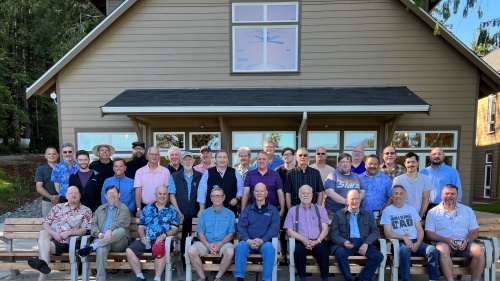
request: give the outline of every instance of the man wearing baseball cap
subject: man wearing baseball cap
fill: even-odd
[[[138,141],[132,143],[132,160],[128,161],[126,164],[127,168],[125,173],[126,177],[133,179],[135,178],[135,174],[137,170],[145,166],[148,162],[145,155],[145,143],[143,142]]]
[[[88,167],[93,170],[98,172],[104,180],[114,175],[113,166],[113,161],[109,158],[115,153],[115,149],[113,146],[106,144],[100,144],[92,147],[92,152],[95,156],[100,158],[97,160],[92,162]]]
[[[206,170],[210,168],[215,167],[215,164],[212,163],[212,154],[211,149],[209,146],[205,145],[200,148],[200,157],[201,161],[198,165],[194,166],[194,170],[195,170],[203,174]]]

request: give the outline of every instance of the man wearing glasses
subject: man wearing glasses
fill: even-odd
[[[351,171],[359,175],[365,172],[366,171],[364,159],[365,153],[363,146],[359,145],[357,145],[354,149],[352,153],[352,158]]]
[[[326,164],[327,154],[326,150],[324,147],[320,147],[316,149],[315,158],[316,160],[314,165],[313,163],[310,167],[318,170],[319,171],[323,182],[325,181],[328,175],[329,174],[335,169],[329,165]]]
[[[67,202],[66,195],[67,190],[69,186],[69,179],[70,175],[74,174],[79,170],[79,166],[77,162],[73,159],[74,146],[72,143],[66,142],[61,145],[61,152],[63,156],[63,161],[55,165],[52,171],[51,177],[51,181],[54,182],[54,186],[56,190],[59,194],[59,203]]]
[[[394,147],[390,146],[388,146],[383,150],[383,154],[382,159],[383,157],[384,162],[380,167],[380,171],[391,178],[393,181],[395,177],[396,177],[406,173],[406,169],[402,166],[396,163],[397,157],[396,151]]]
[[[297,205],[301,203],[299,196],[299,188],[304,185],[308,185],[312,187],[313,191],[313,197],[312,202],[322,205],[324,194],[323,182],[319,171],[313,168],[309,167],[309,154],[306,148],[303,147],[298,149],[296,154],[297,166],[289,171],[286,178],[284,189],[287,209],[289,209],[293,206]]]

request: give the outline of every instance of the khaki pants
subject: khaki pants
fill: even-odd
[[[56,205],[52,203],[51,202],[42,200],[42,217],[44,217],[45,218],[52,208],[53,207]]]
[[[125,229],[121,228],[116,228],[112,233],[112,237],[109,243],[104,241],[104,239],[95,239],[92,244],[96,244],[99,246],[96,251],[96,256],[97,270],[96,281],[106,281],[106,270],[108,253],[111,251],[116,252],[124,252],[128,244],[128,239],[126,239],[126,233]]]

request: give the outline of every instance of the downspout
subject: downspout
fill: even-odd
[[[307,121],[307,112],[303,112],[303,116],[301,124],[299,128],[298,135],[298,147],[296,148],[299,148],[303,146],[302,143],[302,133],[304,128]]]

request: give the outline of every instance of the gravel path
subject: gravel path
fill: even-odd
[[[24,206],[19,208],[13,212],[8,212],[0,216],[0,223],[3,223],[5,220],[5,218],[35,218],[42,217],[41,208],[41,202],[42,200],[43,199],[39,198],[34,201]]]

